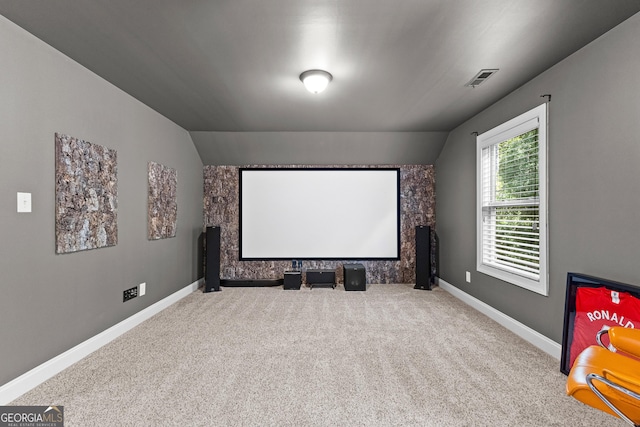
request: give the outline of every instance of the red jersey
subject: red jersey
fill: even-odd
[[[596,335],[603,327],[620,326],[631,328],[640,328],[640,300],[627,292],[612,291],[604,287],[591,288],[587,287],[579,287],[576,292],[576,313],[574,321],[573,336],[570,349],[570,367],[573,366],[574,360],[582,350],[591,345],[597,345]]]

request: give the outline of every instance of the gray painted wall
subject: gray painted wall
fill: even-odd
[[[202,229],[202,162],[187,132],[0,16],[0,61],[2,68],[0,83],[0,195],[2,199],[0,206],[0,385],[7,382],[198,279],[197,258],[197,241]],[[61,255],[55,255],[54,214],[54,132],[60,132],[117,150],[118,161],[118,246]],[[176,238],[153,241],[147,240],[147,164],[151,160],[177,169],[178,224]],[[16,192],[32,192],[33,213],[16,213]],[[147,295],[122,303],[122,290],[147,282]]]
[[[451,132],[436,164],[437,230],[440,240],[440,277],[557,342],[561,342],[567,272],[580,272],[640,286],[640,266],[638,259],[640,244],[640,137],[640,91],[637,84],[640,66],[640,14],[635,16],[509,95]],[[550,292],[547,298],[479,273],[475,269],[476,228],[475,223],[475,138],[471,133],[476,131],[481,133],[543,102],[542,94],[551,94],[549,126],[549,244]],[[472,272],[472,283],[465,283],[465,270]]]
[[[433,165],[445,142],[448,132],[190,132],[192,139],[205,165],[226,165],[239,166],[252,164],[257,165],[385,165],[395,164],[402,165],[420,164],[425,165]]]

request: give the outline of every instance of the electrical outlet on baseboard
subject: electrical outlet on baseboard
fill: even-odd
[[[146,291],[146,282],[144,282],[139,284],[139,296],[141,296],[145,295]]]
[[[466,282],[471,283],[471,275],[469,271],[464,272],[466,273]]]

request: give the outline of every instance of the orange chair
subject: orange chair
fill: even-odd
[[[600,331],[596,338],[600,346],[594,345],[587,348],[578,355],[569,373],[566,388],[567,394],[588,405],[618,417],[624,420],[631,425],[640,427],[640,331],[621,327],[613,327],[607,330]],[[610,344],[606,347],[602,340],[604,334],[608,335]]]

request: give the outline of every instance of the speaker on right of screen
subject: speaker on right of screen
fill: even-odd
[[[430,226],[416,226],[415,231],[416,265],[415,263],[415,289],[431,290],[432,275],[431,272],[431,231]]]

